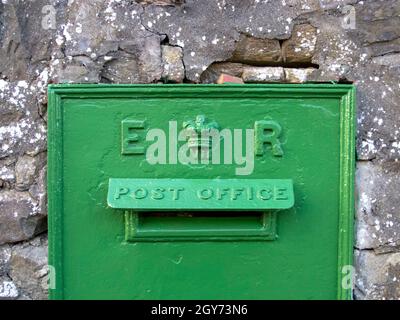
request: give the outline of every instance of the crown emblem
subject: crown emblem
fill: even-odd
[[[193,156],[200,159],[204,160],[208,160],[210,156],[211,142],[211,131],[220,129],[218,123],[214,121],[210,121],[203,115],[197,115],[195,119],[183,122],[183,128],[187,130],[191,133],[188,139],[188,146],[191,151]]]

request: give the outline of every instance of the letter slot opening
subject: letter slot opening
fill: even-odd
[[[276,212],[244,211],[227,212],[221,211],[171,211],[145,212],[125,211],[125,238],[127,242],[146,241],[208,241],[263,240],[274,240],[276,237]]]

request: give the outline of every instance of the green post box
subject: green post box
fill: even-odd
[[[346,299],[351,298],[351,289],[346,278],[352,263],[354,156],[354,87],[349,85],[329,84],[309,85],[55,85],[49,87],[49,160],[48,183],[49,207],[49,245],[50,263],[56,270],[56,287],[49,292],[52,299]]]

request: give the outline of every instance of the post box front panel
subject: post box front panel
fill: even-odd
[[[56,270],[56,288],[50,292],[52,298],[171,299],[321,299],[350,298],[350,289],[343,286],[343,267],[351,264],[352,248],[354,148],[354,132],[353,87],[345,85],[304,85],[300,86],[258,85],[204,85],[116,85],[62,85],[49,87],[49,203],[50,261]],[[219,164],[216,150],[207,147],[208,140],[197,140],[189,135],[176,142],[173,136],[185,128],[226,131],[221,140]],[[185,145],[198,152],[198,163],[188,161],[178,150]],[[163,145],[165,149],[151,154],[147,152]],[[224,153],[229,148],[233,159]],[[206,144],[206,151],[198,147]]]

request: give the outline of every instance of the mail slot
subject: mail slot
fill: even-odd
[[[332,84],[308,84],[304,85],[53,85],[49,87],[49,171],[48,175],[49,213],[49,259],[56,272],[55,287],[49,291],[51,299],[351,299],[351,288],[345,285],[348,267],[352,265],[353,226],[354,138],[354,89],[352,85]]]

